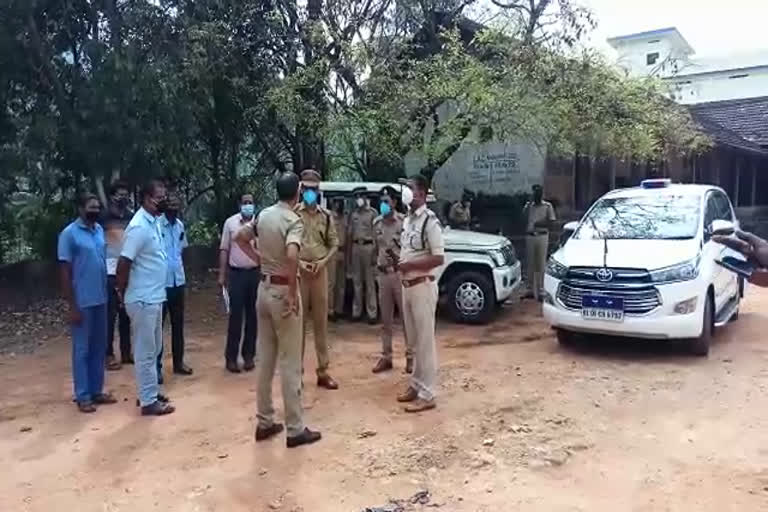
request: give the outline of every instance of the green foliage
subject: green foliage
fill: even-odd
[[[189,219],[201,244],[219,235],[208,229],[230,215],[239,194],[248,189],[268,201],[275,173],[315,166],[326,178],[392,181],[404,175],[404,157],[413,151],[424,155],[423,173],[430,176],[466,141],[526,139],[553,153],[589,152],[653,158],[671,151],[690,152],[708,145],[683,112],[662,98],[658,82],[623,78],[593,54],[577,52],[579,39],[594,25],[590,12],[571,0],[493,0],[501,15],[486,29],[470,19],[474,9],[484,7],[478,0],[309,0],[301,3],[291,0],[170,0],[45,2],[41,0],[9,0],[0,5],[0,123],[0,198],[22,191],[39,199],[18,221],[12,208],[0,207],[0,258],[31,249],[34,254],[51,257],[55,234],[72,213],[68,200],[84,190],[101,192],[118,176],[136,187],[150,177],[167,177],[189,203],[210,202],[193,209],[200,217]]]
[[[211,247],[215,246],[219,243],[220,230],[217,224],[204,221],[197,221],[186,227],[186,231],[189,245]]]

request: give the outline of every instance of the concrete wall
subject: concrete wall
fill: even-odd
[[[0,267],[0,303],[13,303],[19,305],[28,304],[45,297],[55,296],[60,293],[57,262],[31,261],[26,261]],[[208,275],[210,268],[217,268],[218,250],[214,248],[194,246],[189,248],[185,251],[184,258],[185,268],[188,278],[198,278]]]
[[[768,94],[768,64],[765,67],[731,71],[726,71],[696,75],[679,76],[667,80],[672,89],[672,98],[681,103],[688,104],[764,96]]]
[[[495,195],[512,195],[519,192],[528,192],[533,184],[543,184],[546,158],[542,152],[536,145],[527,143],[473,143],[469,142],[462,145],[435,174],[432,185],[435,194],[440,200],[453,201],[460,199],[464,189],[479,193]],[[407,175],[417,174],[423,163],[423,156],[412,152],[405,160]]]

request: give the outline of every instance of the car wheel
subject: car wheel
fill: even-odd
[[[701,335],[689,341],[689,348],[692,354],[699,356],[707,356],[709,351],[713,333],[714,321],[714,310],[712,297],[708,294],[706,299],[703,317],[703,322]]]
[[[484,324],[489,322],[494,311],[496,302],[493,284],[483,273],[471,271],[467,271],[459,274],[450,280],[447,291],[447,306],[451,317],[457,322],[476,324]]]
[[[575,333],[565,330],[561,329],[557,329],[556,332],[557,339],[559,344],[564,347],[572,347],[576,341],[576,337]]]

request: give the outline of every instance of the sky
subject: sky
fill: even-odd
[[[610,48],[605,42],[605,38],[667,27],[676,27],[696,51],[696,57],[720,57],[735,53],[752,53],[758,51],[768,53],[768,0],[580,0],[582,4],[591,7],[598,21],[598,27],[592,35],[591,45],[605,50],[610,54]]]

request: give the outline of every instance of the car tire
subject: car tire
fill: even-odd
[[[458,323],[479,324],[485,324],[489,322],[495,310],[496,301],[493,283],[483,273],[474,271],[466,271],[458,274],[449,281],[446,298],[447,308],[452,319]]]
[[[556,329],[556,335],[559,345],[566,347],[573,347],[576,342],[576,334],[572,332],[562,329]]]
[[[689,341],[689,349],[691,353],[697,356],[706,356],[708,355],[713,335],[714,325],[714,309],[712,297],[708,294],[706,298],[703,319],[702,331],[700,336]]]

